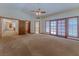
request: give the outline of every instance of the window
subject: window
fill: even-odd
[[[49,32],[50,30],[49,29],[49,25],[50,27],[49,22],[51,21],[46,21],[46,32],[50,33]]]
[[[57,35],[56,34],[56,21],[51,21],[51,34]]]
[[[58,35],[61,36],[65,36],[65,20],[58,20]]]
[[[77,27],[77,18],[70,18],[68,21],[68,35],[73,37],[77,37],[78,36],[77,32],[78,34]]]

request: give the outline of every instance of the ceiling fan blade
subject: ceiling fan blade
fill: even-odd
[[[38,10],[34,10],[31,12],[40,12]]]
[[[32,12],[35,12],[35,10],[32,10]]]
[[[46,13],[46,11],[42,10],[40,8],[36,10],[32,10],[32,12],[34,12],[37,13],[35,12],[42,13]]]
[[[41,13],[47,13],[45,11],[41,11]]]

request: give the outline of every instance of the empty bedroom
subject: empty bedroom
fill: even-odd
[[[79,3],[0,3],[0,56],[79,56]]]

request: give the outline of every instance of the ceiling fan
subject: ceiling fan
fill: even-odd
[[[31,11],[34,12],[35,12],[36,15],[39,16],[46,13],[46,11],[40,9],[40,8],[35,10]]]

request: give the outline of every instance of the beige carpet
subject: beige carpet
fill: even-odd
[[[40,34],[29,34],[25,35],[17,36],[9,37],[5,37],[1,39],[0,40],[0,55],[5,56],[64,56],[62,55],[66,56],[70,56],[75,55],[73,56],[77,55],[75,56],[79,55],[79,41],[68,39],[57,37],[48,35]]]

